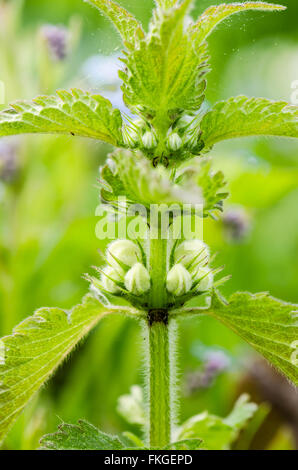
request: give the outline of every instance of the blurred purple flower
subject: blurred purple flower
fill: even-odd
[[[62,61],[66,58],[68,53],[69,31],[64,27],[55,25],[47,24],[41,27],[41,32],[42,36],[45,40],[49,50],[51,56],[53,60],[58,62]]]
[[[230,364],[230,360],[228,356],[222,351],[211,351],[206,354],[205,370],[211,373],[217,373],[222,371],[226,369]]]
[[[217,377],[230,366],[230,358],[222,351],[213,350],[207,352],[204,360],[203,367],[196,371],[188,374],[186,381],[186,392],[188,396],[194,393],[199,390],[204,389],[211,387]]]
[[[224,213],[223,218],[223,222],[225,235],[228,240],[232,242],[241,242],[249,235],[251,227],[251,223],[250,218],[248,214],[243,207],[234,207],[229,209]]]
[[[19,147],[17,139],[8,139],[2,138],[0,141],[0,180],[6,183],[12,183],[16,178],[18,174],[19,168],[18,147]]]

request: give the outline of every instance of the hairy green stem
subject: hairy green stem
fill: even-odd
[[[150,274],[152,282],[150,298],[150,309],[162,309],[165,307],[167,299],[166,287],[167,265],[167,240],[161,238],[161,231],[158,231],[158,237],[160,238],[150,240],[150,259],[149,266]]]
[[[149,327],[149,385],[150,413],[149,417],[150,421],[149,430],[149,443],[150,447],[158,447],[160,450],[171,442],[172,415],[171,404],[171,361],[169,335],[169,326],[161,321],[155,321]]]
[[[167,298],[166,285],[167,263],[167,240],[163,240],[159,232],[159,239],[151,239],[150,244],[150,261],[149,266],[152,282],[150,304],[148,314],[147,328],[148,368],[149,410],[149,443],[150,447],[157,447],[161,449],[171,442],[172,421],[173,417],[172,406],[172,392],[171,387],[173,371],[173,354],[171,353],[170,328],[168,320],[168,313],[166,307]]]

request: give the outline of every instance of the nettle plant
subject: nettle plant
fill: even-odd
[[[206,39],[218,24],[232,14],[250,9],[266,11],[283,10],[283,6],[259,2],[233,3],[210,7],[194,22],[189,15],[192,0],[157,0],[147,35],[137,19],[110,0],[86,0],[111,19],[120,34],[125,48],[120,75],[122,80],[124,101],[134,117],[123,116],[106,98],[76,89],[70,91],[57,91],[57,96],[39,97],[32,102],[18,102],[0,114],[0,136],[28,133],[50,133],[89,137],[109,143],[117,148],[101,171],[101,201],[118,216],[118,220],[136,206],[147,209],[140,212],[148,228],[146,238],[114,240],[107,248],[105,265],[98,276],[88,277],[91,285],[90,293],[71,312],[56,308],[43,308],[17,326],[12,335],[1,339],[0,346],[0,436],[2,440],[27,403],[88,332],[105,316],[119,313],[133,318],[142,324],[145,338],[145,405],[139,388],[132,388],[132,395],[121,400],[122,411],[133,421],[144,425],[144,441],[129,433],[120,438],[106,434],[84,421],[76,425],[63,424],[58,432],[42,438],[42,449],[124,449],[135,448],[176,449],[229,448],[239,432],[256,411],[256,407],[245,396],[240,398],[231,414],[225,419],[202,413],[177,426],[177,374],[175,346],[178,325],[183,318],[210,315],[229,327],[252,346],[296,385],[298,381],[297,354],[297,305],[283,302],[266,294],[235,293],[227,302],[218,291],[218,286],[223,280],[214,280],[219,269],[213,268],[209,249],[200,238],[174,237],[172,228],[177,217],[177,210],[187,204],[188,211],[179,220],[194,217],[194,206],[204,204],[200,217],[214,216],[221,209],[226,195],[224,177],[221,172],[213,173],[206,155],[217,142],[236,137],[257,135],[298,137],[298,108],[283,102],[276,102],[261,98],[234,97],[218,103],[207,111],[203,104],[209,65]],[[161,226],[166,213],[168,220],[166,228]],[[185,165],[192,158],[192,167]],[[206,299],[199,302],[192,299]]]

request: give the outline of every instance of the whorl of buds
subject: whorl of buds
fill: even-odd
[[[137,263],[125,274],[125,286],[128,291],[137,296],[142,295],[150,289],[151,282],[150,281],[150,276],[147,270],[142,263]]]
[[[125,269],[125,267],[129,268],[141,260],[141,251],[138,245],[129,240],[116,240],[111,243],[108,248],[107,253],[107,260],[110,265],[117,269],[120,267]]]
[[[192,284],[192,279],[191,275],[187,269],[181,264],[176,264],[169,272],[167,276],[167,281],[166,285],[168,291],[176,296],[181,296],[185,294],[190,291]]]
[[[102,271],[101,280],[92,279],[93,286],[97,289],[102,289],[110,294],[117,295],[126,296],[129,301],[147,305],[148,297],[144,295],[149,292],[151,287],[151,278],[150,274],[146,268],[146,255],[141,246],[129,240],[116,240],[109,245],[107,251],[107,259],[108,265]],[[187,295],[187,299],[206,292],[210,290],[214,283],[214,271],[207,265],[210,261],[209,249],[203,241],[195,239],[182,242],[171,255],[171,268],[167,274],[166,283],[167,293],[172,294],[169,298],[169,304],[173,304],[173,296],[180,297]],[[133,298],[133,296],[142,297],[138,300]]]

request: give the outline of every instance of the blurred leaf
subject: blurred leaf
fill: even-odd
[[[114,109],[108,100],[99,95],[92,95],[88,92],[84,92],[78,89],[73,89],[72,92],[61,90],[57,92],[57,96],[41,96],[35,99],[31,102],[20,101],[12,104],[12,108],[0,113],[0,137],[11,135],[33,133],[75,135],[97,139],[115,145],[121,145],[122,139],[121,129],[122,125],[122,119],[119,109]]]
[[[197,109],[201,106],[206,85],[203,78],[208,70],[206,62],[207,56],[205,44],[195,49],[188,35],[184,34],[183,24],[185,15],[190,5],[190,0],[184,0],[181,4],[172,9],[165,12],[160,10],[156,10],[150,27],[150,33],[144,40],[140,41],[139,47],[127,55],[124,61],[128,70],[119,73],[124,82],[124,96],[126,103],[132,107],[143,106],[148,114],[159,114],[162,128],[168,127],[170,122],[169,113],[175,113],[178,108],[190,110]]]
[[[211,171],[211,161],[205,160],[200,159],[200,168],[198,174],[198,183],[202,190],[204,201],[204,211],[206,214],[213,211],[217,209],[222,210],[222,206],[223,200],[229,196],[228,192],[224,191],[226,184],[224,174],[220,171],[215,172]]]
[[[262,403],[258,408],[256,412],[244,430],[240,434],[238,438],[233,445],[233,450],[247,450],[249,449],[254,437],[260,428],[267,417],[271,409],[267,403]]]
[[[4,337],[0,342],[0,439],[1,441],[26,404],[85,335],[98,323],[99,319],[111,312],[91,295],[87,295],[81,304],[73,308],[71,312],[65,311],[58,308],[43,308],[17,326],[11,336]]]
[[[84,420],[80,420],[77,425],[68,424],[64,423],[59,426],[59,430],[55,433],[46,435],[41,439],[41,450],[123,450],[125,447],[118,437],[109,435],[101,431],[91,424]]]
[[[229,449],[229,445],[232,443],[234,434],[232,429],[227,425],[223,421],[221,418],[207,414],[209,412],[205,412],[191,418],[182,425],[182,429],[179,438],[182,439],[200,437],[203,441],[203,447],[208,450],[225,450]]]
[[[253,208],[264,208],[272,206],[277,203],[290,192],[297,188],[298,176],[298,171],[294,168],[274,167],[266,172],[258,172],[244,168],[242,170],[240,174],[230,178],[230,182],[229,184],[231,195],[230,202],[234,202],[240,204]]]
[[[240,396],[235,405],[232,411],[228,417],[224,420],[226,424],[237,430],[241,430],[244,424],[246,424],[248,420],[252,417],[257,410],[257,405],[253,403],[249,402],[249,396],[244,394],[245,395]]]
[[[204,204],[203,210],[205,215],[211,214],[217,210],[222,210],[223,206],[223,200],[229,196],[228,192],[223,190],[226,189],[226,183],[224,175],[221,171],[212,171],[212,159],[200,157],[193,160],[192,165],[183,169],[182,171],[178,173],[174,183],[181,184],[182,187],[199,186],[202,193]]]
[[[298,306],[294,304],[284,302],[274,298],[266,293],[253,294],[247,293],[236,293],[231,296],[228,303],[217,295],[214,296],[211,307],[208,313],[221,321],[239,335],[290,379],[297,387],[298,381],[298,369],[297,358],[295,358],[295,350],[297,353],[297,347],[298,329],[297,316]]]
[[[111,155],[111,161],[116,163],[116,174],[113,170],[113,165],[106,164],[101,171],[101,179],[102,185],[101,196],[103,201],[111,203],[117,203],[120,196],[125,196],[129,203],[136,204],[149,208],[151,204],[176,203],[178,204],[183,202],[200,204],[202,201],[200,189],[195,185],[186,187],[171,183],[169,179],[169,173],[163,166],[156,169],[153,168],[149,160],[144,159],[141,154],[135,153],[128,151],[118,151]]]
[[[139,40],[144,38],[144,33],[141,25],[134,16],[121,7],[117,4],[110,0],[84,0],[97,8],[101,11],[111,20],[118,31],[125,45],[130,49],[138,46]]]
[[[196,24],[192,26],[191,31],[193,34],[193,38],[197,45],[201,44],[211,33],[216,26],[226,18],[236,13],[244,11],[253,9],[265,11],[267,10],[271,11],[276,10],[285,10],[286,7],[279,5],[261,2],[248,2],[241,3],[223,4],[216,6],[212,6],[207,9],[199,18]]]
[[[207,148],[211,147],[216,143],[223,140],[239,137],[264,135],[269,136],[298,137],[298,107],[289,105],[285,102],[281,101],[277,102],[263,98],[248,98],[244,96],[238,96],[219,102],[208,112],[204,116],[200,124],[200,128],[202,133],[202,140]]]
[[[238,436],[240,431],[244,428],[257,410],[257,405],[249,402],[249,398],[247,395],[243,395],[237,401],[234,408],[231,413],[227,418],[222,418],[208,414],[208,412],[204,412],[189,419],[181,426],[179,436],[180,439],[187,439],[198,438],[202,439],[204,448],[211,450],[227,450]]]

